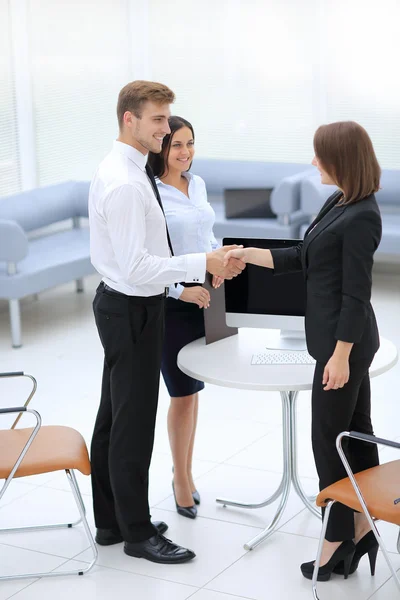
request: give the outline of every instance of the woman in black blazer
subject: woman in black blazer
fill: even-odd
[[[370,138],[361,126],[353,122],[339,122],[321,126],[314,136],[315,157],[312,162],[320,170],[322,184],[336,184],[339,189],[326,202],[297,247],[271,250],[252,248],[234,250],[227,253],[226,260],[233,256],[249,263],[274,269],[276,274],[302,270],[305,278],[307,295],[305,326],[308,351],[316,360],[312,394],[312,444],[321,489],[347,476],[336,449],[336,436],[344,430],[353,430],[373,434],[370,416],[370,386],[368,370],[379,345],[379,334],[373,309],[370,303],[372,279],[373,256],[381,240],[381,216],[374,194],[379,188],[380,170]],[[325,540],[319,573],[319,580],[329,580],[332,571],[347,574],[355,571],[362,555],[368,553],[374,567],[378,546],[365,516],[337,503],[332,509]],[[376,445],[350,440],[347,447],[347,454],[354,472],[378,465],[378,455]],[[311,580],[314,561],[301,565],[302,574]]]

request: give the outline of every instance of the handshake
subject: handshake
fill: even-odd
[[[242,248],[242,246],[233,245],[231,246],[224,246],[206,255],[206,270],[210,273],[218,278],[227,279],[231,279],[242,273],[246,265],[246,263],[240,258],[236,258],[235,254],[240,255],[242,252],[232,252]]]
[[[218,288],[222,283],[224,279],[232,279],[241,273],[244,269],[246,264],[242,256],[244,253],[241,246],[234,245],[230,246],[225,246],[206,255],[206,270],[213,275],[213,280],[212,284],[214,288]],[[196,286],[192,287],[185,287],[180,297],[182,301],[196,304],[201,308],[208,308],[210,301],[210,294],[208,290],[202,286]]]

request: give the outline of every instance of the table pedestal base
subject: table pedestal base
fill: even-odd
[[[298,392],[281,392],[282,408],[283,436],[283,472],[282,479],[278,488],[272,495],[264,501],[256,504],[250,503],[243,503],[230,500],[217,498],[216,502],[225,506],[232,506],[250,509],[255,509],[264,507],[274,502],[280,497],[279,505],[273,518],[267,527],[243,546],[247,550],[251,550],[271,535],[276,529],[286,507],[292,483],[296,492],[311,513],[320,518],[322,517],[319,510],[315,505],[315,496],[311,497],[307,496],[303,489],[299,478],[297,466],[297,438],[296,415],[296,401]]]

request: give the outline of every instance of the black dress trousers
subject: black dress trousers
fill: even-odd
[[[104,365],[100,406],[95,425],[91,447],[92,480],[94,509],[96,528],[118,528],[126,542],[137,542],[146,540],[155,534],[151,523],[148,502],[148,472],[152,454],[157,407],[164,326],[164,295],[148,297],[134,297],[110,291],[101,283],[97,290],[93,305],[96,324],[104,352]]]
[[[312,392],[312,441],[315,461],[321,490],[347,476],[346,472],[336,448],[336,439],[340,432],[351,430],[373,435],[373,430],[370,417],[371,403],[370,381],[368,371],[372,360],[361,360],[350,363],[350,374],[349,381],[341,389],[325,391],[322,384],[322,380],[325,363],[316,362]],[[343,448],[354,473],[379,465],[378,451],[375,444],[344,438]],[[354,539],[354,514],[353,510],[337,502],[332,508],[326,534],[326,539],[331,542]]]

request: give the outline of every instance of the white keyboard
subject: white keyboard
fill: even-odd
[[[283,365],[315,364],[315,360],[309,355],[307,351],[293,351],[282,350],[278,351],[268,351],[257,353],[252,356],[251,365]]]

